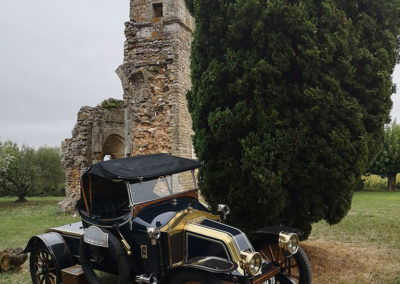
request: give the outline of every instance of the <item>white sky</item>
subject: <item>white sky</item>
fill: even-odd
[[[24,143],[37,148],[42,145],[59,146],[62,140],[71,137],[71,131],[76,122],[77,114],[80,107],[86,105],[94,106],[109,97],[122,98],[122,87],[115,70],[123,61],[124,22],[129,20],[129,0],[34,0],[2,0],[2,9],[0,9],[0,140],[9,139],[20,143]],[[400,96],[395,94],[392,117],[400,121]],[[399,88],[398,94],[400,94],[400,68],[397,68],[393,77]]]
[[[0,140],[10,139],[20,144],[25,143],[31,146],[38,147],[42,145],[59,146],[62,140],[71,137],[71,131],[76,122],[78,109],[85,105],[95,106],[103,100],[110,97],[122,98],[122,86],[114,70],[123,62],[124,22],[129,20],[129,0],[71,0],[67,1],[55,0],[2,0],[0,12]]]

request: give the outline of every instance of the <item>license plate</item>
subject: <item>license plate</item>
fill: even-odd
[[[84,241],[87,243],[95,246],[104,247],[108,248],[108,234],[103,232],[101,229],[95,226],[90,226],[90,227],[84,230]]]

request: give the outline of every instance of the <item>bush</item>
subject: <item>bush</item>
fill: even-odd
[[[122,108],[123,106],[123,101],[112,98],[110,98],[105,100],[100,104],[100,107],[103,109],[111,110],[109,109]]]

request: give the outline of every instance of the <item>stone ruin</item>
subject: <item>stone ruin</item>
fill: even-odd
[[[65,168],[67,177],[66,188],[66,198],[60,204],[60,210],[65,211],[73,211],[80,194],[80,176],[83,171],[96,162],[103,160],[105,156],[116,158],[163,152],[183,157],[192,158],[193,154],[191,138],[193,133],[190,115],[187,110],[186,93],[191,86],[190,75],[190,53],[194,27],[194,20],[185,7],[184,0],[130,0],[130,20],[125,23],[125,34],[124,55],[123,64],[117,68],[116,72],[121,80],[123,88],[123,100],[117,101],[114,107],[106,108],[101,106],[93,107],[83,106],[78,113],[77,122],[72,132],[72,137],[62,142],[62,161]]]

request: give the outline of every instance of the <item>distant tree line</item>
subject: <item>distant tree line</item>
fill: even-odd
[[[20,202],[25,201],[27,196],[45,196],[50,195],[55,196],[64,194],[65,176],[64,170],[61,162],[60,149],[57,147],[41,147],[37,150],[25,145],[20,147],[15,143],[11,141],[0,141],[0,196],[16,196]]]
[[[373,164],[367,171],[367,175],[371,174],[375,174],[380,176],[383,178],[388,178],[388,191],[395,191],[396,180],[396,176],[400,171],[400,125],[395,122],[385,127],[385,132],[383,148]]]

